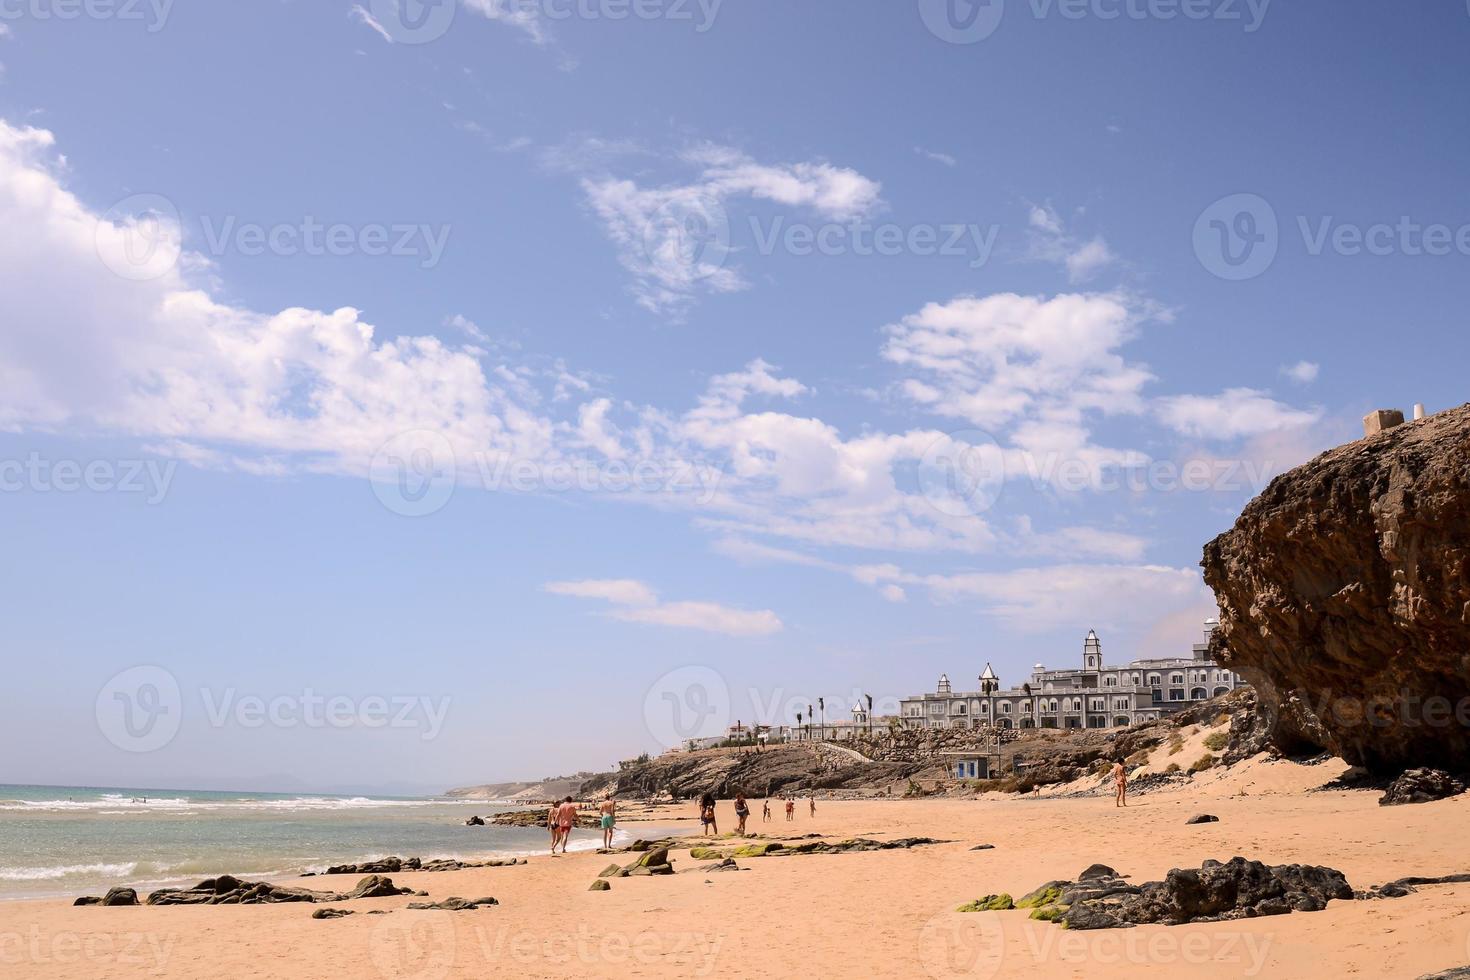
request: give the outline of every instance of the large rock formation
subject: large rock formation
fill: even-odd
[[[1219,658],[1257,686],[1268,736],[1287,752],[1318,745],[1382,775],[1425,765],[1460,773],[1470,768],[1470,405],[1337,448],[1278,478],[1246,508],[1234,528],[1205,547],[1205,581],[1215,591],[1221,610]]]

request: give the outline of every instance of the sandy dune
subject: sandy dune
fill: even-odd
[[[914,850],[745,860],[743,873],[705,875],[683,850],[674,853],[678,876],[614,880],[611,893],[586,890],[610,858],[589,854],[533,859],[528,866],[434,875],[394,876],[434,897],[496,895],[500,908],[462,913],[403,911],[407,898],[354,903],[360,909],[393,909],[393,913],[314,922],[309,906],[77,909],[55,902],[0,903],[0,965],[6,977],[349,977],[620,976],[967,976],[1130,977],[1156,967],[1175,977],[1409,977],[1470,963],[1470,886],[1430,887],[1400,900],[1332,904],[1325,912],[1210,925],[1076,933],[1029,920],[1025,912],[958,914],[955,906],[991,891],[1019,895],[1050,878],[1073,877],[1093,861],[1109,864],[1140,882],[1211,857],[1323,864],[1339,868],[1358,889],[1406,875],[1470,871],[1470,797],[1413,807],[1379,808],[1371,791],[1307,792],[1341,772],[1340,763],[1312,767],[1259,761],[1199,777],[1187,792],[1147,795],[1121,811],[1108,799],[1012,799],[820,803],[817,816],[760,824],[758,803],[753,828],[777,835],[933,836],[956,843]],[[1185,826],[1185,819],[1203,810],[1221,817],[1218,824]],[[352,884],[315,879],[316,888]]]

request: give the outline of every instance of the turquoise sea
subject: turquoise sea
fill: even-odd
[[[468,860],[538,853],[549,844],[545,831],[532,828],[463,826],[466,818],[515,808],[519,806],[442,798],[376,798],[323,795],[212,792],[135,788],[17,786],[0,784],[0,899],[94,895],[116,884],[146,888],[187,883],[224,873],[249,876],[287,876],[391,855]],[[601,844],[597,832],[575,834],[572,849],[591,849]]]

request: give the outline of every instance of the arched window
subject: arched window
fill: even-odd
[[[1104,679],[1105,686],[1117,686],[1117,678],[1113,676],[1109,676]]]
[[[1196,687],[1191,690],[1190,697],[1191,700],[1206,700],[1209,696],[1207,692],[1204,688]]]
[[[1120,716],[1114,718],[1114,727],[1128,727],[1130,723],[1129,719],[1125,717]]]
[[[1225,687],[1217,687],[1214,693],[1216,697],[1224,695],[1229,693],[1229,688]]]
[[[1151,686],[1159,686],[1161,683],[1161,676],[1155,672],[1148,675],[1148,684]]]
[[[1184,682],[1183,674],[1175,674],[1171,675],[1170,683],[1176,685],[1183,684]]]

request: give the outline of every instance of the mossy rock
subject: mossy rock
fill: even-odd
[[[1070,906],[1058,905],[1047,905],[1049,906],[1034,908],[1029,917],[1034,920],[1053,922],[1059,921],[1068,910]]]
[[[637,860],[636,865],[640,867],[650,867],[668,864],[669,862],[668,856],[669,850],[667,847],[659,847],[645,853]]]
[[[692,847],[690,853],[691,858],[695,860],[700,860],[721,861],[731,856],[729,852],[707,847]]]
[[[956,910],[961,913],[991,911],[1007,911],[1015,908],[1015,903],[1009,894],[1003,893],[999,895],[989,895],[960,907]]]
[[[597,892],[610,891],[611,889],[609,882],[601,878],[599,878],[592,883],[589,889],[591,891]]]
[[[730,856],[736,858],[755,858],[767,856],[783,851],[783,845],[778,842],[764,843],[747,845],[737,848]]]
[[[1054,881],[1047,884],[1020,899],[1015,903],[1015,907],[1020,909],[1037,908],[1057,904],[1061,898],[1063,882]]]
[[[603,879],[621,876],[623,872],[623,868],[616,864],[612,864],[603,870],[598,877]]]

